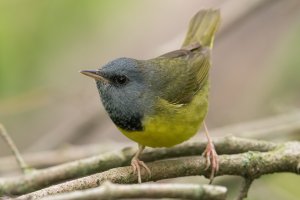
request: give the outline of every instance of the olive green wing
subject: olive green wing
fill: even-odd
[[[209,10],[201,10],[191,19],[186,37],[182,45],[182,49],[170,52],[152,60],[154,60],[158,73],[157,72],[158,83],[154,83],[154,87],[156,85],[156,91],[160,91],[160,97],[173,104],[185,104],[191,101],[193,97],[203,86],[207,82],[210,65],[210,50],[213,46],[213,42],[216,31],[220,23],[220,10],[207,9]]]
[[[208,74],[210,66],[209,50],[200,47],[194,51],[186,50],[179,50],[168,53],[161,56],[157,58],[152,61],[155,66],[156,71],[155,75],[157,81],[151,84],[158,93],[160,98],[162,98],[173,104],[186,104],[192,100],[194,96],[201,88],[205,84],[208,79]]]

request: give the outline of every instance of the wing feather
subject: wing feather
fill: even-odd
[[[150,61],[149,74],[148,73],[149,83],[155,92],[161,98],[173,104],[187,104],[192,100],[194,96],[205,84],[208,80],[208,76],[210,65],[210,50],[213,45],[214,36],[220,23],[220,11],[210,9],[206,10],[201,10],[194,16],[190,22],[189,29],[181,49],[167,53]]]
[[[163,55],[153,60],[154,64],[158,67],[155,68],[157,73],[154,73],[158,81],[152,84],[155,91],[159,91],[159,97],[164,99],[173,104],[187,104],[192,100],[194,96],[201,88],[208,79],[208,74],[210,66],[209,49],[199,47],[198,49],[188,50],[177,50]]]

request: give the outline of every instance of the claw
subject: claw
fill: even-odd
[[[148,167],[143,161],[139,161],[139,164],[144,167],[144,168],[147,172],[150,178],[151,176],[151,171]]]
[[[215,173],[218,172],[219,168],[219,165],[218,156],[215,150],[215,148],[212,142],[209,142],[203,154],[202,154],[206,159],[206,166],[205,170],[209,169],[210,166],[211,168],[210,183],[212,183]]]
[[[217,173],[219,169],[219,162],[217,153],[208,132],[208,130],[206,126],[205,121],[204,123],[205,133],[208,140],[208,143],[205,150],[202,155],[203,156],[206,158],[206,166],[205,170],[208,170],[210,166],[211,167],[210,184],[212,183],[215,173]]]
[[[138,178],[138,183],[142,183],[141,178],[141,167],[145,169],[148,173],[151,178],[151,172],[150,170],[144,162],[139,160],[138,158],[134,157],[131,162],[131,166],[133,167],[133,171],[135,175],[137,172]]]
[[[142,161],[138,158],[141,153],[145,147],[140,145],[139,144],[139,149],[138,151],[132,159],[131,162],[131,166],[133,167],[133,171],[135,175],[137,172],[138,178],[138,183],[142,183],[141,178],[141,167],[145,169],[149,175],[150,178],[151,176],[151,172],[147,165]]]

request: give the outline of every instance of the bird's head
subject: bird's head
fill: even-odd
[[[144,116],[147,106],[150,102],[147,96],[147,85],[145,82],[143,68],[141,65],[140,61],[129,58],[119,58],[108,63],[101,68],[96,70],[82,70],[81,73],[90,77],[96,80],[97,87],[103,104],[112,119],[117,126],[126,130],[142,130],[142,119]]]

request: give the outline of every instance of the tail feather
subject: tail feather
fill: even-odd
[[[219,10],[207,9],[209,10],[201,10],[191,19],[186,37],[182,46],[183,48],[192,45],[199,44],[204,47],[208,47],[212,48],[214,40],[214,37],[220,23],[221,18]]]

